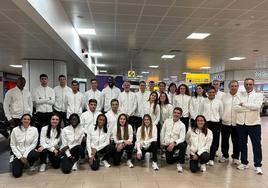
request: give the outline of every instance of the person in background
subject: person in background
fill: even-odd
[[[162,81],[158,83],[158,89],[159,87],[158,94],[159,95],[162,93],[166,92],[166,83]]]
[[[157,126],[158,122],[159,124],[160,118],[160,108],[158,102],[158,95],[156,91],[154,91],[150,94],[149,99],[144,105],[144,114],[149,114],[152,120],[153,125]]]
[[[222,97],[226,94],[224,92],[220,91],[220,84],[221,84],[220,80],[213,80],[212,85],[215,89],[216,91],[216,93],[215,98],[221,100],[222,100]]]
[[[133,168],[134,166],[132,162],[132,157],[133,145],[132,140],[133,142],[133,131],[132,126],[128,124],[128,116],[125,114],[120,114],[119,118],[118,116],[117,127],[113,130],[114,132],[113,134],[114,138],[115,148],[114,161],[114,165],[120,165],[121,160],[123,153],[123,151],[125,151],[127,155],[127,164],[129,168]]]
[[[61,153],[65,153],[64,154],[61,158],[61,169],[63,173],[70,173],[73,169],[73,171],[77,171],[78,169],[78,162],[80,158],[83,153],[83,149],[81,145],[82,140],[84,136],[84,130],[82,126],[80,124],[80,120],[79,115],[74,113],[69,116],[69,125],[65,127],[62,131],[61,138],[62,144],[60,149]]]
[[[177,87],[175,83],[170,83],[169,87],[168,88],[168,95],[170,104],[174,106],[175,102],[175,98],[177,90]]]
[[[11,134],[10,141],[10,146],[13,153],[15,157],[14,158],[12,162],[12,175],[17,178],[17,177],[21,177],[23,173],[24,166],[28,163],[30,167],[30,171],[35,171],[34,163],[39,159],[39,154],[35,149],[37,145],[39,135],[38,134],[37,128],[31,126],[31,115],[29,114],[23,114],[21,118],[20,125],[14,128]]]
[[[221,130],[221,134],[222,138],[221,143],[221,150],[223,155],[219,162],[223,163],[227,161],[229,157],[229,143],[230,135],[232,140],[233,150],[232,158],[234,164],[238,165],[240,164],[239,159],[239,140],[236,125],[236,115],[235,106],[240,103],[239,102],[240,97],[238,91],[239,85],[238,81],[234,80],[230,81],[228,86],[229,88],[229,93],[228,93],[222,97],[223,109],[222,123]]]
[[[200,108],[202,103],[205,98],[207,98],[206,93],[204,89],[201,85],[197,85],[195,89],[194,96],[191,97],[189,109],[191,120],[191,126],[193,127],[195,119],[196,119],[197,115],[200,115],[201,113]]]
[[[241,153],[241,165],[236,167],[240,170],[244,170],[249,168],[248,160],[247,155],[247,150],[248,136],[249,136],[253,147],[254,165],[256,169],[256,173],[260,175],[264,174],[263,173],[262,168],[262,156],[261,133],[261,123],[260,112],[263,101],[263,93],[257,93],[254,89],[255,80],[251,78],[246,78],[244,81],[245,92],[241,92],[239,104],[236,106],[237,118],[236,123],[237,121],[237,128],[239,139],[239,146]]]
[[[190,152],[190,168],[191,172],[195,173],[195,172],[199,171],[199,162],[200,164],[200,171],[202,172],[206,172],[206,163],[209,161],[210,155],[209,153],[213,138],[212,132],[207,128],[207,123],[205,117],[201,115],[199,115],[195,118],[194,125],[191,129],[190,128],[186,135],[186,141],[188,145]]]
[[[104,111],[105,113],[109,111],[111,108],[111,100],[114,99],[118,99],[118,97],[121,91],[120,90],[120,89],[115,86],[115,82],[113,77],[110,76],[108,79],[108,86],[105,87],[102,91],[103,103],[104,107]]]
[[[31,96],[30,92],[26,89],[24,88],[26,83],[26,81],[24,77],[19,77],[16,83],[16,87],[11,89],[6,93],[3,104],[4,112],[6,117],[9,122],[11,132],[13,128],[18,126],[20,124],[21,118],[23,114],[30,114],[31,116],[33,109],[33,105]]]
[[[104,114],[100,114],[97,118],[95,126],[90,128],[87,135],[87,147],[89,158],[89,162],[91,169],[95,171],[99,169],[100,163],[107,168],[111,167],[111,166],[108,161],[114,154],[114,146],[110,144],[110,135],[108,131],[107,124],[107,119],[105,115]],[[100,154],[104,154],[100,162],[99,155]]]
[[[136,150],[137,148],[137,159],[139,160],[143,160],[145,156],[146,152],[152,152],[152,161],[153,159],[152,166],[153,170],[159,170],[159,168],[157,164],[157,131],[156,127],[153,123],[150,115],[149,114],[145,114],[143,118],[142,125],[138,128],[137,133]]]
[[[37,87],[34,91],[34,101],[36,105],[36,118],[35,127],[36,125],[39,133],[40,133],[42,127],[48,125],[49,123],[50,118],[53,111],[52,105],[53,106],[55,102],[55,93],[53,89],[48,86],[48,76],[45,74],[41,74],[40,77],[40,81],[41,85]]]
[[[178,107],[182,108],[183,113],[181,119],[181,121],[185,124],[186,128],[186,132],[188,131],[189,123],[189,112],[190,100],[191,98],[189,89],[187,85],[183,84],[180,84],[177,90],[177,95],[175,97],[175,102],[174,107]]]
[[[47,163],[47,157],[51,163],[51,164],[54,169],[58,169],[60,166],[60,149],[59,151],[60,145],[59,145],[61,133],[60,121],[60,117],[57,113],[53,113],[51,117],[49,125],[43,127],[41,131],[40,140],[40,145],[36,151],[40,153],[40,167],[39,171],[42,172],[46,171]]]
[[[149,91],[150,93],[154,91],[155,83],[154,81],[149,81]]]
[[[97,81],[94,77],[94,79],[91,79],[90,84],[91,82],[91,89],[89,90],[85,93],[85,97],[86,101],[89,101],[91,99],[95,99],[97,101],[97,105],[96,110],[97,111],[101,112],[102,110],[103,104],[103,100],[102,93],[97,89],[98,85]],[[87,110],[89,106],[86,106]]]
[[[124,81],[123,85],[124,91],[120,93],[118,98],[119,104],[119,110],[123,113],[127,114],[129,118],[128,119],[129,124],[132,125],[133,129],[138,126],[134,115],[137,107],[137,99],[135,94],[131,91],[130,90],[130,84],[128,81]]]
[[[183,169],[182,165],[184,164],[185,158],[186,147],[187,147],[185,140],[185,126],[180,120],[180,118],[182,114],[182,109],[178,107],[175,107],[173,111],[173,118],[166,119],[163,125],[161,132],[161,148],[165,148],[166,154],[166,162],[169,164],[174,164],[172,163],[178,162],[177,167],[177,171],[181,173],[182,171],[183,173]],[[177,157],[173,157],[176,150],[179,150],[179,153]]]
[[[207,121],[208,128],[212,131],[213,137],[212,144],[210,150],[210,157],[209,164],[210,166],[214,166],[214,160],[216,155],[216,151],[217,151],[219,146],[220,130],[220,125],[221,125],[220,121],[222,116],[223,110],[223,105],[221,100],[215,98],[216,92],[215,88],[212,86],[211,86],[208,91],[208,98],[204,99],[201,105],[200,111]]]
[[[79,85],[78,81],[74,80],[71,83],[72,92],[68,93],[66,96],[65,100],[65,104],[67,108],[67,119],[69,119],[69,116],[74,113],[79,115],[79,117],[80,117],[83,111],[85,104],[85,100],[84,95],[80,92],[79,91]]]
[[[54,88],[55,97],[54,112],[58,114],[60,116],[60,120],[63,121],[65,127],[66,125],[67,127],[67,120],[66,115],[67,117],[66,111],[67,113],[67,107],[65,105],[65,98],[67,94],[72,92],[72,90],[71,88],[67,86],[66,81],[66,76],[64,75],[59,75],[58,79],[59,83],[59,85]]]

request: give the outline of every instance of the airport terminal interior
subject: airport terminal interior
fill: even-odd
[[[40,165],[38,160],[34,165],[36,170],[32,172],[26,164],[21,177],[17,178],[12,177],[10,158],[10,136],[0,135],[0,188],[30,188],[34,187],[47,188],[69,187],[76,188],[144,188],[164,188],[168,187],[189,188],[203,187],[208,188],[268,188],[268,53],[268,0],[0,0],[0,132],[6,128],[7,118],[3,108],[5,97],[9,90],[15,87],[19,78],[24,77],[26,81],[25,88],[30,91],[33,96],[35,88],[40,86],[40,74],[46,74],[48,78],[48,86],[53,88],[59,85],[58,77],[65,74],[67,84],[70,88],[74,80],[78,81],[79,90],[82,94],[91,89],[92,79],[96,79],[98,84],[97,89],[101,91],[107,86],[107,81],[113,76],[115,85],[123,92],[123,84],[127,80],[130,85],[130,91],[138,92],[140,81],[145,81],[147,90],[149,90],[149,82],[153,80],[155,92],[159,90],[158,83],[166,83],[165,93],[173,82],[177,87],[184,83],[193,94],[199,84],[208,91],[211,84],[216,80],[220,83],[218,90],[229,94],[229,81],[236,80],[239,87],[237,92],[246,92],[244,81],[247,77],[254,79],[254,91],[263,95],[263,101],[260,108],[254,111],[261,120],[262,175],[256,174],[251,139],[248,137],[248,150],[249,168],[242,170],[237,169],[237,165],[233,164],[231,156],[224,162],[218,162],[222,159],[221,142],[217,151],[213,166],[207,165],[205,172],[192,173],[189,167],[190,159],[186,152],[182,173],[175,164],[166,164],[166,158],[159,155],[162,150],[158,149],[158,164],[159,170],[152,169],[152,155],[146,153],[144,161],[137,161],[135,148],[133,154],[133,160],[134,168],[130,168],[126,163],[126,159],[122,159],[121,165],[108,168],[102,166],[96,171],[92,170],[86,156],[86,161],[78,165],[78,169],[66,174],[59,169],[53,169],[51,164],[46,165],[46,172],[39,172]],[[230,144],[229,155],[233,152],[232,142],[230,138]],[[34,100],[34,109],[38,109]]]

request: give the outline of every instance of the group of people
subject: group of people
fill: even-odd
[[[130,83],[124,80],[123,91],[116,87],[113,77],[109,77],[107,86],[101,92],[97,88],[97,79],[91,79],[91,89],[84,93],[79,92],[79,83],[73,80],[70,89],[66,84],[66,78],[63,74],[59,76],[59,85],[53,89],[48,86],[48,76],[43,73],[40,77],[40,86],[31,93],[25,89],[25,79],[21,76],[17,82],[17,86],[7,92],[4,101],[4,110],[11,127],[11,134],[10,138],[12,171],[14,178],[22,175],[25,164],[29,164],[31,170],[35,170],[34,163],[40,159],[40,166],[39,171],[44,172],[49,160],[54,168],[61,168],[64,173],[69,173],[73,170],[78,170],[80,162],[85,160],[87,154],[91,170],[98,170],[100,166],[109,167],[111,162],[116,166],[123,162],[126,156],[126,163],[130,168],[134,168],[133,159],[134,152],[137,160],[143,160],[148,151],[152,156],[152,166],[153,170],[159,170],[158,161],[158,151],[162,152],[161,157],[165,158],[167,164],[177,164],[177,172],[183,172],[185,157],[189,155],[190,171],[195,172],[199,171],[206,172],[206,164],[213,166],[221,137],[221,149],[222,155],[218,161],[223,163],[229,160],[229,140],[231,136],[233,148],[232,160],[239,170],[244,170],[250,167],[247,157],[247,141],[249,136],[253,145],[254,163],[257,174],[263,174],[261,167],[262,163],[261,132],[260,110],[263,100],[262,93],[256,93],[254,89],[254,79],[246,78],[244,82],[245,92],[238,92],[239,84],[236,80],[229,81],[229,93],[219,91],[220,81],[214,80],[211,86],[206,92],[201,84],[196,87],[192,96],[186,83],[178,86],[174,83],[170,83],[166,92],[166,82],[158,82],[158,91],[154,91],[155,83],[150,81],[148,91],[144,80],[139,83],[139,91],[135,93],[130,90]],[[33,105],[37,109],[32,119]],[[65,125],[63,130],[61,124]]]

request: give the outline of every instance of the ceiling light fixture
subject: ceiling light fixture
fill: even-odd
[[[233,58],[229,58],[229,60],[236,61],[243,60],[247,58],[245,57],[231,57]]]
[[[157,65],[150,65],[149,68],[154,68],[155,69],[160,67]]]
[[[89,53],[87,54],[93,57],[102,57],[103,56],[102,53],[94,52]]]
[[[141,74],[149,74],[149,72],[147,71],[142,71]]]
[[[107,73],[107,70],[99,70],[100,73]]]
[[[176,56],[174,55],[169,55],[165,54],[167,55],[162,55],[161,58],[164,59],[172,59]]]
[[[200,40],[204,39],[210,35],[210,33],[193,33],[189,35],[186,39],[198,39]]]
[[[205,67],[200,67],[200,69],[210,69],[212,67],[208,67],[204,66]]]
[[[22,68],[22,65],[10,65],[11,67],[16,68]]]
[[[95,29],[91,28],[76,28],[77,33],[80,35],[96,35],[96,33]]]
[[[144,76],[140,75],[135,76],[138,78],[142,78]]]
[[[106,67],[106,65],[104,64],[96,64],[97,67]]]

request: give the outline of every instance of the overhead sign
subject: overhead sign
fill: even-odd
[[[135,77],[135,71],[128,71],[128,77],[131,78]]]
[[[195,73],[193,74],[186,74],[186,83],[190,84],[193,83],[191,84],[196,84],[209,83],[210,81],[210,74],[201,74]]]

